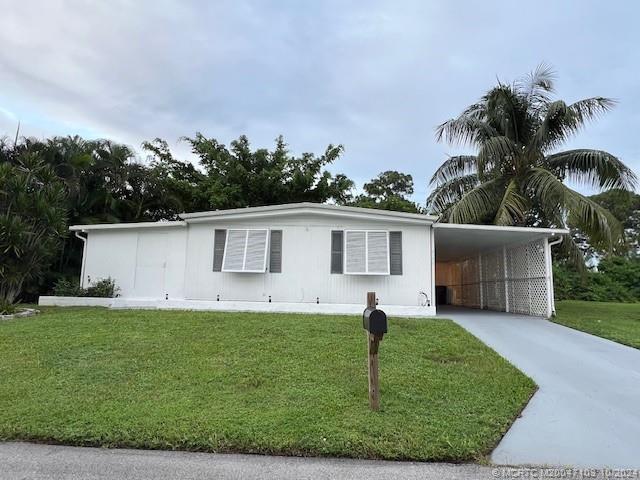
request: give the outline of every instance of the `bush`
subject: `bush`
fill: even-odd
[[[101,297],[112,298],[118,295],[119,289],[116,285],[115,280],[109,277],[105,279],[100,279],[93,285],[89,287],[85,290],[85,296],[90,297]]]
[[[554,292],[557,300],[579,300],[609,302],[640,302],[640,258],[610,257],[602,260],[598,266],[598,271],[588,271],[581,274],[569,265],[560,263],[554,265]]]
[[[53,292],[55,296],[64,296],[77,297],[84,296],[84,289],[82,288],[75,282],[65,278],[62,278],[55,283],[53,288]]]
[[[116,284],[114,279],[109,277],[105,279],[100,279],[92,285],[85,289],[79,286],[76,282],[65,279],[58,280],[54,286],[53,291],[55,296],[91,297],[112,298],[118,296],[119,289]]]

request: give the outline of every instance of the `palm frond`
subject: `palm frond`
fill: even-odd
[[[477,171],[477,159],[475,156],[467,155],[451,156],[438,168],[431,178],[429,185],[446,182],[456,177],[467,175]]]
[[[603,97],[594,97],[592,98],[584,99],[569,105],[559,100],[548,104],[543,114],[543,118],[531,142],[530,149],[537,149],[541,151],[546,151],[556,148],[585,127],[588,122],[597,118],[602,114],[608,111],[615,105],[616,101]]]
[[[569,106],[569,110],[573,112],[580,126],[584,125],[589,121],[595,120],[605,113],[611,110],[615,106],[617,102],[612,99],[604,97],[592,97],[575,102]]]
[[[587,271],[585,264],[585,257],[583,251],[579,248],[572,235],[568,234],[562,236],[563,240],[561,244],[559,245],[561,254],[567,258],[572,265],[576,267],[579,272],[584,273]]]
[[[501,184],[500,180],[495,179],[480,184],[471,190],[467,192],[451,207],[448,217],[450,222],[463,224],[470,223],[481,223],[484,218],[495,215],[496,207],[499,203],[501,196],[500,188]]]
[[[576,149],[558,153],[546,157],[545,163],[548,168],[556,172],[564,178],[593,187],[604,189],[618,188],[628,190],[633,190],[637,184],[637,178],[633,171],[617,158],[605,151],[588,149]]]
[[[554,82],[556,78],[556,71],[550,66],[543,62],[537,66],[535,70],[515,82],[516,88],[521,92],[533,103],[543,103],[549,99],[549,93],[554,93]]]
[[[500,135],[492,137],[481,144],[477,158],[477,170],[481,178],[489,171],[498,165],[503,165],[506,163],[512,163],[511,160],[515,159],[519,154],[516,144],[506,136]]]
[[[436,128],[436,141],[443,142],[453,145],[476,145],[489,138],[498,134],[496,130],[484,121],[473,116],[463,114],[460,117],[448,120]]]
[[[526,206],[526,200],[519,192],[518,186],[515,180],[511,180],[505,189],[504,194],[494,218],[494,224],[499,225],[515,225],[521,223],[524,217]]]
[[[487,104],[487,123],[492,126],[502,135],[508,137],[518,144],[524,136],[523,125],[527,117],[527,105],[525,100],[518,92],[515,88],[507,85],[500,85],[490,90],[484,97]]]
[[[549,208],[555,205],[566,212],[566,223],[570,226],[577,227],[588,235],[594,244],[599,244],[611,249],[614,244],[622,240],[623,230],[618,221],[612,216],[610,212],[593,201],[566,186],[554,174],[543,168],[533,168],[527,178],[527,187],[540,204],[545,205]]]
[[[453,178],[441,184],[431,193],[427,199],[427,208],[432,214],[440,215],[452,207],[451,206],[460,200],[464,194],[478,186],[478,177],[475,173]]]

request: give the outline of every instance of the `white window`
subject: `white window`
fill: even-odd
[[[268,238],[268,229],[228,229],[226,237],[224,255],[222,265],[222,272],[233,272],[264,273],[266,269]]]
[[[345,233],[345,246],[344,273],[349,274],[390,275],[389,254],[389,235],[388,231],[381,231],[347,230]]]

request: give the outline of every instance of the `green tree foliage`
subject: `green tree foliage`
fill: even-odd
[[[66,231],[66,202],[64,186],[51,167],[43,163],[39,157],[25,148],[7,148],[5,143],[1,148],[3,160],[0,164],[0,313],[11,312],[26,282],[36,280],[43,276],[57,252]]]
[[[322,203],[332,200],[337,203],[344,203],[350,200],[353,183],[344,174],[332,175],[326,168],[338,159],[343,150],[341,145],[329,145],[323,155],[317,156],[311,153],[303,153],[299,158],[291,155],[282,137],[277,138],[274,150],[260,149],[253,150],[246,136],[241,136],[227,147],[216,140],[198,133],[192,138],[184,138],[190,144],[194,154],[198,156],[205,175],[199,186],[203,191],[207,207],[212,209],[235,208],[298,202]]]
[[[197,134],[187,140],[200,160],[200,166],[174,158],[166,142],[160,138],[142,144],[147,159],[141,161],[130,147],[104,139],[86,140],[78,136],[56,137],[45,140],[22,138],[15,143],[0,139],[0,165],[3,169],[2,210],[3,220],[1,245],[5,255],[13,254],[13,262],[3,257],[4,298],[12,302],[21,290],[24,298],[34,300],[38,293],[50,290],[55,283],[79,275],[82,244],[71,236],[64,237],[64,223],[81,224],[174,220],[183,212],[307,201],[321,203],[331,200],[342,205],[350,201],[353,182],[343,174],[332,175],[326,168],[340,157],[343,147],[330,145],[320,157],[310,153],[294,156],[290,154],[282,137],[277,138],[274,151],[263,149],[252,150],[246,137],[241,137],[227,147],[216,140]],[[16,242],[31,240],[29,253]],[[35,202],[32,210],[26,211],[28,201]],[[38,224],[38,215],[43,215],[42,222]],[[19,270],[19,264],[24,265],[27,270]],[[48,201],[51,210],[44,210]],[[41,230],[48,225],[52,230]]]
[[[422,213],[423,209],[417,204],[407,198],[414,193],[414,183],[411,175],[402,173],[395,171],[385,171],[380,174],[369,182],[364,184],[365,194],[358,195],[349,205],[358,207],[371,208],[400,211],[414,213]]]
[[[616,219],[621,223],[624,229],[625,243],[619,252],[628,255],[640,255],[640,195],[636,193],[619,189],[613,189],[590,197],[594,201],[611,212]]]
[[[595,301],[624,302],[640,302],[640,257],[630,257],[611,256],[601,260],[597,270],[580,272],[565,263],[558,263],[554,265],[554,290],[556,299],[560,300],[569,299]]]
[[[636,183],[636,175],[615,156],[605,151],[584,149],[558,151],[563,143],[587,124],[612,108],[614,101],[603,97],[589,98],[570,104],[552,98],[554,73],[543,65],[530,75],[511,84],[500,83],[489,91],[476,103],[470,106],[458,117],[447,121],[437,128],[437,140],[474,148],[477,153],[451,157],[438,168],[430,181],[434,188],[427,202],[431,212],[441,215],[443,220],[458,223],[491,223],[499,225],[520,225],[566,227],[576,228],[588,236],[591,245],[610,250],[622,240],[622,227],[607,209],[565,185],[567,179],[580,184],[599,189],[632,189]],[[575,264],[582,264],[583,258],[573,240],[563,242]]]

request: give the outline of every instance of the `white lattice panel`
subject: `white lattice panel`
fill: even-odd
[[[480,307],[494,310],[540,316],[546,316],[548,312],[548,291],[550,278],[545,259],[545,239],[527,244],[498,249],[481,254],[481,266],[478,257],[465,259],[456,265],[461,276],[455,286],[450,286],[452,293],[452,303],[476,308]]]

